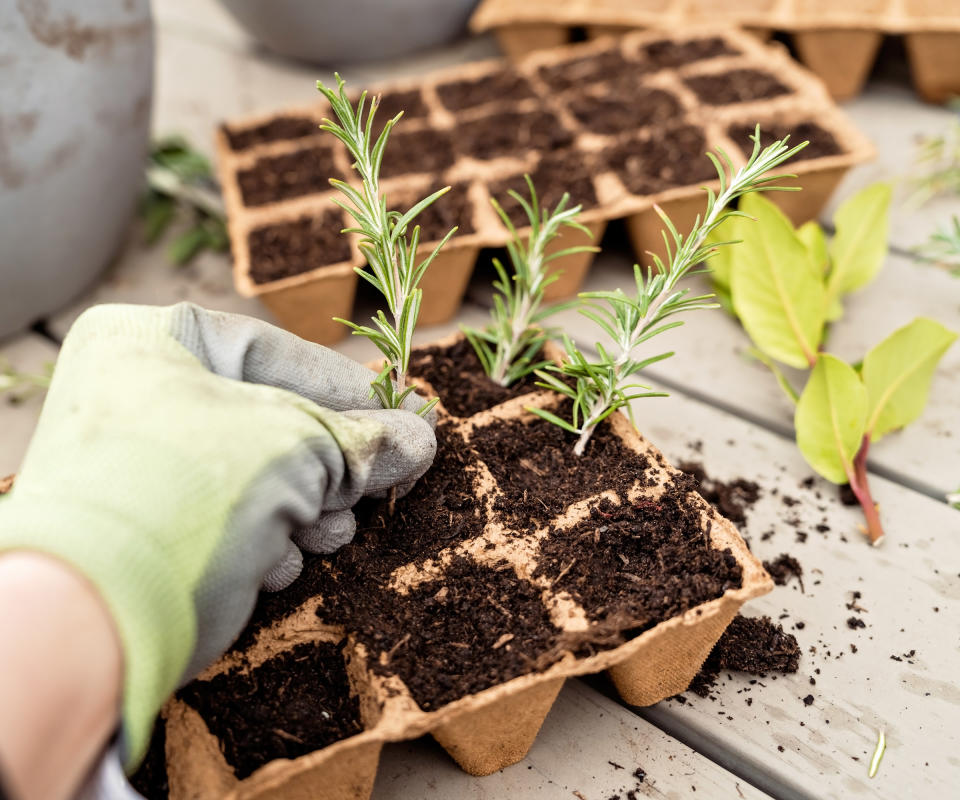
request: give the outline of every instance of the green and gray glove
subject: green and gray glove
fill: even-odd
[[[355,525],[350,509],[361,496],[381,494],[394,485],[408,489],[431,465],[437,444],[430,424],[414,413],[423,401],[411,395],[408,410],[382,410],[368,394],[374,373],[344,356],[257,320],[181,304],[172,307],[100,306],[87,311],[74,325],[65,341],[36,432],[13,490],[0,500],[0,548],[41,550],[73,565],[96,586],[116,621],[125,655],[121,751],[128,771],[143,758],[154,716],[169,694],[218,657],[232,642],[250,616],[259,588],[279,589],[295,579],[302,563],[298,548],[327,553],[352,538]]]

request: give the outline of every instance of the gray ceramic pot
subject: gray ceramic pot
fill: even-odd
[[[114,255],[127,228],[140,191],[148,143],[152,96],[153,34],[148,0],[0,0],[0,187],[0,337],[12,333],[62,306],[90,285]]]
[[[477,0],[220,0],[250,34],[271,49],[285,56],[323,64],[375,60],[399,56],[450,41],[465,31],[468,18]]]

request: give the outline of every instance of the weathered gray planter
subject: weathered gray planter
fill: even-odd
[[[0,337],[17,330],[58,308],[80,293],[110,261],[124,236],[140,190],[147,148],[152,97],[153,39],[149,0],[44,0],[0,0],[0,61],[3,79],[0,83]]]
[[[249,33],[269,48],[283,55],[318,63],[363,61],[394,57],[450,41],[465,31],[468,18],[478,0],[322,0],[220,0]]]

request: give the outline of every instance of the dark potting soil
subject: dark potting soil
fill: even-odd
[[[771,98],[790,93],[792,90],[783,84],[772,74],[755,69],[737,69],[717,74],[693,76],[686,78],[685,82],[703,104],[716,106],[728,105]]]
[[[716,178],[715,169],[705,154],[707,149],[706,140],[700,128],[686,125],[658,133],[648,139],[624,141],[604,152],[603,157],[607,168],[614,172],[630,193],[637,195],[654,194],[675,187],[701,184]]]
[[[321,266],[343,262],[352,258],[348,239],[340,233],[344,225],[343,212],[332,208],[318,216],[302,217],[293,221],[273,224],[254,229],[249,235],[250,273],[254,282],[260,284],[305,272]]]
[[[706,472],[702,463],[689,461],[679,463],[678,468],[689,475],[695,480],[700,494],[717,509],[720,514],[736,525],[746,524],[745,512],[759,499],[761,492],[759,485],[755,482],[740,478],[725,482],[711,478]]]
[[[518,156],[528,149],[534,148],[543,151],[557,150],[571,144],[573,136],[552,113],[542,111],[526,112],[504,111],[468,121],[460,120],[457,129],[457,145],[462,155],[482,160],[487,160],[505,156]]]
[[[647,457],[633,451],[618,438],[606,422],[597,427],[583,455],[576,457],[572,452],[577,437],[542,419],[532,421],[514,420],[493,422],[475,431],[469,441],[495,478],[501,493],[493,507],[521,531],[543,526],[557,517],[571,504],[610,489],[624,499],[627,492],[637,484],[652,485],[654,478],[646,474],[651,466]],[[556,412],[563,418],[569,418],[569,406],[567,402]]]
[[[584,94],[571,98],[570,105],[571,112],[585,129],[594,133],[607,135],[620,133],[651,125],[662,126],[679,116],[682,110],[680,104],[673,95],[663,90],[645,87],[636,87],[629,102],[625,102],[622,96],[601,96]]]
[[[798,560],[788,554],[784,553],[772,561],[763,561],[764,568],[770,575],[776,585],[782,586],[787,584],[791,577],[795,577],[798,581],[802,592],[804,590],[803,579],[803,570],[802,566]]]
[[[429,111],[418,88],[404,91],[390,91],[380,95],[380,102],[374,119],[382,126],[388,120],[403,112],[401,122],[412,119],[418,119],[426,117]]]
[[[248,206],[258,206],[308,194],[328,191],[330,178],[342,179],[346,177],[336,168],[332,149],[324,145],[300,150],[289,154],[259,158],[250,169],[240,170],[237,176],[244,204]]]
[[[839,154],[843,150],[832,134],[814,122],[802,122],[794,125],[770,124],[761,125],[761,143],[764,147],[787,136],[791,146],[807,141],[808,145],[796,156],[794,160],[807,160]],[[729,137],[741,148],[745,156],[749,156],[753,145],[749,138],[755,131],[755,125],[744,124],[730,126],[728,130]]]
[[[259,144],[277,141],[298,139],[320,133],[318,122],[314,119],[309,117],[289,116],[281,116],[272,119],[262,124],[238,129],[232,129],[228,126],[224,125],[222,129],[232,150],[239,151],[247,149]]]
[[[417,132],[405,132],[395,129],[390,135],[381,165],[381,176],[386,178],[407,174],[431,172],[439,172],[448,168],[454,163],[455,157],[451,138],[446,132],[430,129]]]
[[[450,111],[459,111],[493,102],[501,103],[527,99],[534,97],[534,93],[528,81],[513,70],[507,69],[478,78],[458,80],[454,82],[438,85],[437,92],[442,104]]]
[[[716,550],[709,546],[709,528],[705,535],[693,482],[686,476],[678,476],[658,499],[619,506],[606,499],[591,510],[590,517],[568,530],[554,532],[542,542],[536,575],[553,580],[555,589],[568,591],[584,608],[591,621],[613,620],[634,635],[660,622],[722,595],[728,589],[742,586],[742,571],[730,549]]]
[[[410,367],[410,374],[428,381],[437,392],[448,412],[454,416],[467,417],[521,395],[537,391],[535,376],[529,375],[508,387],[500,386],[486,376],[471,344],[462,338],[451,346],[419,348],[413,352]]]
[[[131,785],[147,800],[167,800],[169,793],[169,787],[165,753],[166,733],[165,722],[162,718],[158,717],[155,722],[153,731],[146,755],[138,769],[130,779]]]
[[[454,236],[466,236],[475,231],[473,205],[468,195],[469,183],[459,183],[452,186],[449,192],[439,198],[415,217],[408,231],[412,234],[412,227],[420,225],[420,243],[438,242],[454,227],[458,228]],[[408,203],[400,207],[392,206],[391,210],[406,212],[412,204]]]
[[[292,759],[323,748],[362,731],[358,699],[352,696],[340,644],[306,642],[280,654],[247,673],[236,667],[207,681],[195,681],[182,689],[178,696],[199,713],[209,729],[218,739],[225,758],[239,779],[243,779],[268,762],[280,758]]]
[[[563,150],[544,156],[530,175],[534,185],[541,211],[546,208],[554,209],[566,192],[570,195],[566,208],[581,204],[584,210],[596,208],[599,203],[592,178],[591,162],[584,153],[573,150]],[[529,201],[530,191],[523,175],[518,175],[490,186],[491,196],[495,198],[516,228],[526,228],[531,224],[523,206],[508,193],[513,190]]]
[[[603,83],[613,79],[619,80],[627,76],[638,76],[650,71],[649,67],[636,61],[628,60],[619,49],[600,52],[560,63],[541,66],[538,71],[539,76],[554,92],[560,92],[575,88],[580,91],[589,88],[594,84]]]
[[[644,46],[641,50],[647,62],[659,69],[677,67],[693,62],[725,55],[738,55],[740,51],[730,47],[722,38],[716,37],[695,39],[684,42],[677,42],[669,40],[663,40],[650,43]]]

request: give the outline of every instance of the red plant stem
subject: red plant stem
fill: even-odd
[[[873,546],[880,546],[885,536],[876,504],[871,495],[866,464],[870,441],[869,435],[865,435],[860,448],[853,462],[854,472],[850,480],[850,487],[862,508],[867,526],[867,534]]]

